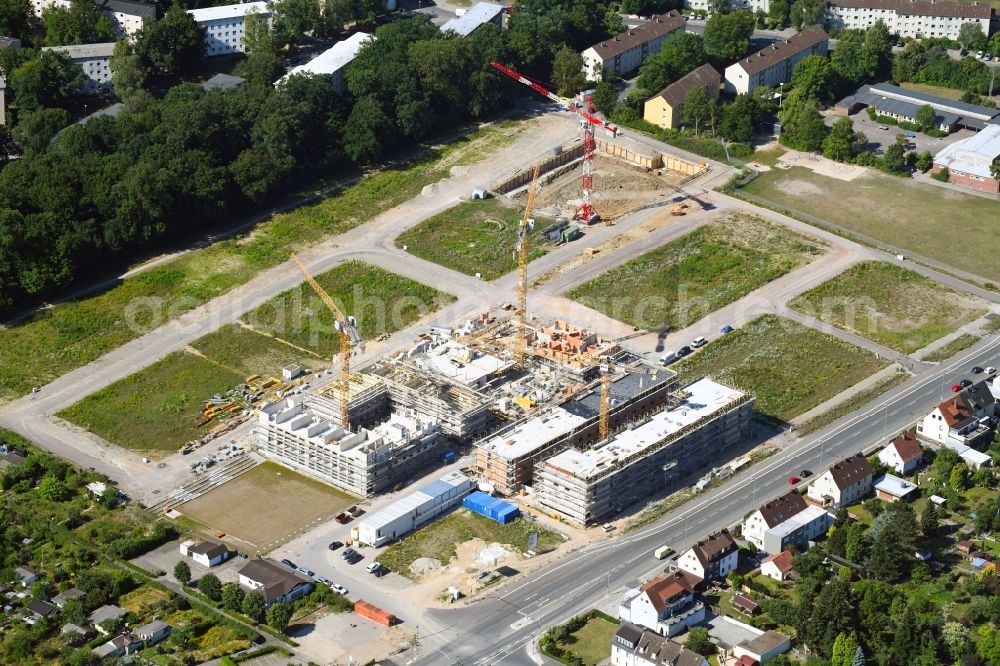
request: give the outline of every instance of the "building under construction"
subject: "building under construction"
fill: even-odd
[[[532,483],[532,474],[536,464],[571,447],[586,448],[597,442],[599,430],[600,400],[599,389],[592,386],[563,404],[544,408],[529,419],[513,424],[476,444],[476,472],[480,480],[489,483],[497,493],[509,495]],[[609,423],[612,430],[618,429],[670,403],[672,397],[675,404],[681,400],[674,392],[678,384],[676,374],[662,369],[654,373],[645,374],[621,374],[612,380],[609,391],[610,395]]]
[[[537,465],[534,474],[534,488],[540,505],[555,514],[581,525],[593,524],[609,517],[635,501],[643,500],[663,489],[670,487],[706,464],[720,459],[726,450],[748,435],[754,399],[751,395],[708,379],[703,379],[683,388],[683,401],[631,425],[592,449],[571,448],[551,457]]]
[[[396,411],[388,420],[373,428],[358,428],[356,432],[345,431],[338,423],[318,415],[309,405],[310,395],[287,398],[263,407],[259,412],[255,434],[257,450],[266,457],[361,497],[368,497],[409,479],[419,470],[437,458],[444,446],[439,425],[432,419],[410,411]]]

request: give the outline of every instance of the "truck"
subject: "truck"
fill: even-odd
[[[348,523],[352,519],[351,515],[345,512],[342,512],[335,517],[335,521],[340,524],[344,524]]]
[[[450,464],[455,462],[457,458],[456,453],[452,450],[444,450],[441,455],[441,461],[445,464]]]
[[[654,551],[654,557],[659,560],[662,560],[667,558],[674,554],[674,549],[665,545],[658,548]]]

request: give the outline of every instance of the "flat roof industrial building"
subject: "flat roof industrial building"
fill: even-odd
[[[990,125],[1000,124],[1000,110],[958,101],[896,86],[881,83],[859,88],[856,92],[837,103],[834,111],[842,115],[852,115],[866,107],[874,107],[879,114],[913,122],[916,118],[916,112],[921,106],[928,105],[936,111],[938,127],[946,131],[951,131],[957,128],[980,130]]]
[[[453,507],[459,505],[464,497],[472,490],[472,483],[469,478],[458,472],[452,472],[422,487],[412,494],[365,518],[358,523],[358,538],[360,542],[376,547],[398,538],[414,530]]]

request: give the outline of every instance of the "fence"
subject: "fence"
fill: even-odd
[[[582,157],[583,153],[582,143],[578,143],[541,162],[540,174],[544,174],[550,171]],[[498,194],[507,194],[529,183],[532,177],[532,168],[519,172],[507,179],[493,186],[491,190]]]

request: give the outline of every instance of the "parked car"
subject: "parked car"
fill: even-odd
[[[296,571],[310,578],[314,576],[314,572],[311,571],[305,567],[296,567]]]
[[[992,59],[992,54],[988,53],[985,53],[983,57],[983,60],[986,61],[991,61]]]
[[[385,566],[380,565],[376,570],[372,572],[375,577],[381,577],[389,573],[389,571]]]
[[[809,470],[808,469],[804,469],[800,472],[800,476],[803,478],[807,478],[811,477],[813,473]]]
[[[699,348],[707,344],[707,339],[702,336],[697,336],[691,343],[692,348]]]
[[[330,588],[335,592],[341,595],[345,596],[348,594],[348,590],[344,586],[335,583],[330,585]]]
[[[966,387],[971,386],[973,382],[971,380],[967,379],[962,379],[959,383],[961,387],[965,388]]]
[[[788,483],[791,485],[797,484],[801,479],[797,476],[793,475],[788,478]]]
[[[345,512],[342,512],[335,517],[335,521],[340,524],[344,524],[348,523],[352,519],[351,515]]]
[[[889,130],[889,127],[885,125],[881,125],[877,128],[880,130],[887,131]]]
[[[292,569],[296,569],[296,566],[294,562],[288,559],[283,559],[282,558],[281,563],[288,567]]]
[[[678,354],[673,351],[666,351],[660,358],[660,365],[666,366],[672,363],[678,359]]]
[[[730,325],[725,325],[720,329],[720,333],[725,334],[727,334],[733,331],[735,329]]]
[[[992,366],[989,366],[985,368],[985,373],[992,375],[992,374],[996,373],[996,368]]]
[[[366,568],[367,573],[372,573],[376,570],[381,566],[378,562],[372,562]]]
[[[984,53],[981,49],[980,51],[977,51],[976,56],[977,59],[983,59]]]
[[[967,49],[963,48],[962,48],[959,53],[960,53],[960,56],[964,57],[968,55],[969,53]]]
[[[346,559],[347,563],[352,565],[355,564],[363,559],[363,556],[359,553],[355,551]]]
[[[960,383],[957,383],[953,385],[951,389],[953,392],[957,392],[961,391],[963,387]]]
[[[329,586],[333,583],[328,579],[322,576],[318,576],[316,580],[321,584]]]
[[[678,357],[682,357],[687,355],[691,353],[692,351],[691,347],[684,345],[678,349],[677,354]]]
[[[615,526],[609,523],[606,523],[602,525],[602,529],[606,532],[610,532],[616,530]]]
[[[341,558],[346,560],[356,553],[354,549],[348,546],[341,554]]]
[[[974,366],[971,370],[972,375],[973,374],[979,374],[983,373],[984,369],[982,367],[978,366]]]
[[[332,541],[328,546],[328,550],[334,551],[342,547],[343,543],[339,541]]]

